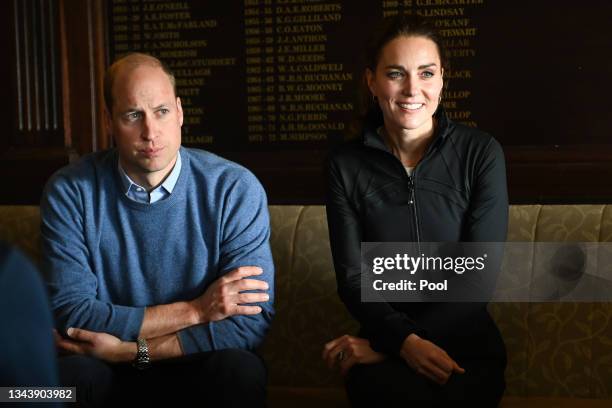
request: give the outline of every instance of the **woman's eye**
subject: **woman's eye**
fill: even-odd
[[[421,75],[425,78],[430,78],[434,76],[434,73],[430,71],[423,71]]]

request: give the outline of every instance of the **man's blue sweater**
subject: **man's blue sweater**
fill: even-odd
[[[178,335],[185,354],[228,348],[253,349],[261,343],[273,316],[274,270],[269,244],[270,226],[265,192],[256,178],[245,168],[202,150],[181,148],[182,168],[172,194],[164,200],[149,204],[132,201],[123,193],[118,168],[118,156],[115,150],[92,154],[56,173],[47,184],[41,204],[44,271],[58,328],[62,331],[74,327],[112,334],[124,340],[136,340],[143,320],[145,307],[190,300],[200,296],[211,283],[236,267],[252,265],[261,267],[265,273],[255,278],[268,281],[270,301],[260,304],[263,310],[259,315],[229,317],[223,320],[190,327],[180,331]]]

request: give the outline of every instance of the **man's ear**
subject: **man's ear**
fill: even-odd
[[[104,118],[105,128],[108,135],[112,137],[113,136],[112,125],[112,117],[107,108],[105,108],[104,111]]]
[[[177,97],[176,100],[177,108],[177,112],[179,116],[179,123],[182,128],[183,122],[183,112],[180,97]]]

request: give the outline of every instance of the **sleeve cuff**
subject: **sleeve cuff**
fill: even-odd
[[[216,349],[209,326],[211,324],[205,324],[201,325],[193,326],[182,330],[177,333],[179,342],[185,356],[201,352],[212,351]]]
[[[132,341],[137,340],[144,318],[145,307],[135,307],[119,306],[115,305],[114,307],[116,315],[113,320],[117,323],[117,333],[123,340]]]

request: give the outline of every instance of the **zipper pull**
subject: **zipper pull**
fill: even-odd
[[[414,203],[414,185],[412,176],[408,176],[409,180],[409,190],[410,198],[408,202],[409,205],[413,205]]]

